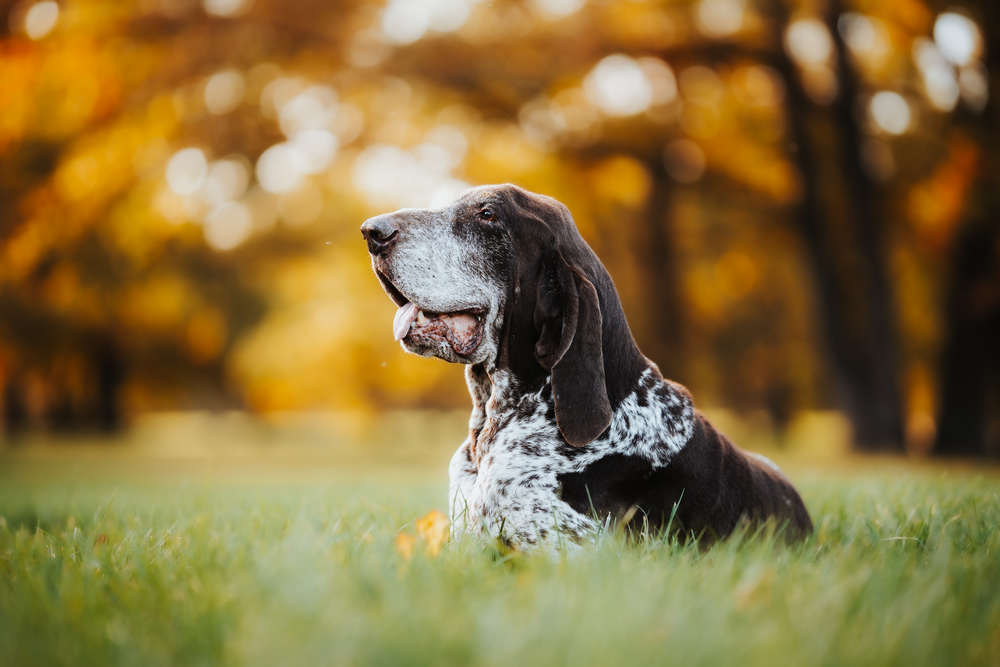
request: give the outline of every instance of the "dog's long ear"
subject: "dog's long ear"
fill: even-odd
[[[602,345],[602,318],[597,291],[592,283],[577,269],[568,265],[558,252],[549,252],[543,256],[533,323],[540,335],[535,348],[536,359],[543,368],[550,371],[557,426],[567,442],[576,447],[584,446],[600,435],[610,425],[612,412],[606,389]]]

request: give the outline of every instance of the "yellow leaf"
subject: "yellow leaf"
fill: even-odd
[[[424,517],[416,522],[416,526],[418,534],[421,539],[426,541],[428,550],[431,554],[435,556],[440,552],[441,546],[448,536],[448,519],[439,511],[433,510]]]
[[[415,544],[417,539],[414,535],[407,533],[400,533],[396,535],[395,544],[395,549],[404,559],[408,560],[412,557]]]

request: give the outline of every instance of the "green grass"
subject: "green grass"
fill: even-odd
[[[314,469],[299,483],[287,469],[277,482],[171,469],[115,467],[109,454],[107,467],[92,457],[87,464],[26,464],[0,456],[0,665],[505,665],[999,665],[1000,659],[1000,483],[996,475],[885,464],[873,470],[792,471],[818,528],[811,540],[792,548],[766,536],[737,538],[707,549],[650,539],[631,542],[612,537],[575,559],[504,556],[470,538],[448,544],[436,559],[419,550],[409,562],[395,552],[395,534],[444,502],[441,479],[319,477]]]

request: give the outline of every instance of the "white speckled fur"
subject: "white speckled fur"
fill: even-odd
[[[501,370],[493,373],[492,391],[484,409],[480,402],[484,387],[470,366],[466,374],[474,404],[470,425],[470,436],[453,456],[450,467],[450,509],[454,532],[471,531],[501,538],[520,550],[535,548],[571,550],[591,537],[598,526],[593,519],[577,512],[559,498],[558,475],[580,471],[612,452],[644,458],[656,468],[665,466],[693,435],[694,412],[689,393],[679,385],[663,381],[651,368],[644,373],[635,391],[615,410],[608,432],[583,448],[574,449],[559,434],[555,421],[546,415],[552,413],[551,394],[547,386],[533,394],[518,396],[504,393],[509,380]],[[639,393],[646,394],[646,406],[640,406]]]

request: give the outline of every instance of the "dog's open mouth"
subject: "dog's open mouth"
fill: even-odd
[[[458,356],[466,356],[475,351],[481,342],[483,334],[484,309],[473,308],[452,312],[440,313],[423,310],[404,296],[381,271],[375,271],[389,295],[399,307],[394,317],[393,332],[396,341],[408,339],[414,342],[431,343],[447,342]]]
[[[393,324],[394,337],[398,341],[407,338],[422,341],[433,342],[446,341],[459,356],[470,355],[480,344],[483,330],[481,313],[471,310],[449,313],[436,313],[423,311],[410,301],[397,310]]]

